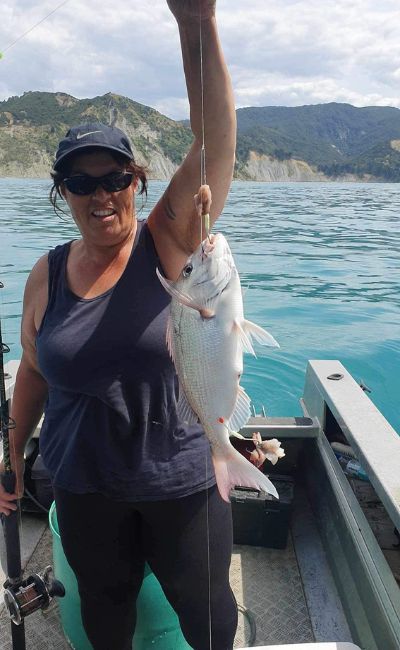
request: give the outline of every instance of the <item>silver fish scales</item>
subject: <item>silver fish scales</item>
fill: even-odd
[[[230,435],[239,431],[247,422],[250,416],[250,399],[240,385],[240,380],[243,370],[243,351],[254,353],[252,338],[265,345],[278,346],[274,338],[260,327],[244,319],[242,295],[239,277],[228,243],[222,234],[218,233],[205,239],[188,260],[175,284],[167,280],[157,271],[158,277],[172,298],[167,334],[167,343],[179,380],[179,392],[178,411],[181,418],[188,423],[201,422],[211,444],[213,462],[218,486],[221,496],[228,501],[231,488],[238,485],[264,490],[278,497],[275,487],[268,478],[237,451],[230,442]]]

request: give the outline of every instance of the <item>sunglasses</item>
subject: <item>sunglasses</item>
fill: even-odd
[[[94,193],[99,185],[107,192],[118,192],[128,188],[132,181],[133,177],[133,173],[129,172],[113,172],[100,177],[94,177],[87,175],[77,175],[65,178],[63,181],[68,191],[74,194],[82,196]]]

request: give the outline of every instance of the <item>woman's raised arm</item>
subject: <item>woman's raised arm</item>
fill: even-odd
[[[194,197],[201,183],[201,152],[203,136],[202,119],[200,23],[201,20],[204,102],[204,124],[205,154],[207,181],[211,189],[212,201],[210,216],[212,224],[222,211],[232,178],[236,143],[236,118],[232,86],[219,39],[215,15],[215,1],[205,0],[168,0],[169,5],[178,22],[186,83],[190,107],[190,122],[195,139],[185,159],[173,177],[165,193],[150,215],[149,224],[160,258],[167,276],[173,279],[177,277],[188,256],[200,243],[200,223],[194,207]]]

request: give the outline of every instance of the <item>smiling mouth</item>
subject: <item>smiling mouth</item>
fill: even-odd
[[[91,214],[96,218],[104,220],[112,220],[117,212],[113,209],[107,209],[105,210],[93,210]]]

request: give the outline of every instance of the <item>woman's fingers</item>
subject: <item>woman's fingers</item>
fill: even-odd
[[[177,19],[191,19],[201,17],[204,19],[215,15],[216,0],[166,0],[171,11]]]
[[[0,513],[8,515],[13,511],[17,510],[17,505],[16,501],[23,496],[24,488],[23,474],[24,470],[24,460],[19,458],[14,460],[13,464],[17,471],[16,478],[16,484],[15,491],[12,493],[7,492],[0,481]],[[0,462],[0,479],[4,472],[4,466],[3,462]]]
[[[18,497],[15,493],[11,494],[7,493],[3,488],[0,488],[0,513],[8,515],[13,511],[17,510],[17,505],[16,501]]]
[[[207,185],[201,185],[198,192],[194,197],[195,207],[197,212],[200,217],[209,214],[211,206],[212,200],[210,187]]]
[[[8,507],[2,506],[0,508],[0,514],[4,514],[5,516],[9,516],[13,510],[14,511],[17,510],[17,505]]]
[[[260,468],[263,464],[265,462],[266,456],[261,450],[257,449],[256,449],[251,452],[250,457],[250,462],[256,466],[258,468]]]

